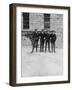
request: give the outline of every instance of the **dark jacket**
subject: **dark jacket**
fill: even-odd
[[[40,36],[40,41],[44,41],[45,39],[45,33],[44,32],[42,33],[41,31]]]
[[[56,41],[56,34],[51,34],[50,37],[52,43]]]
[[[39,40],[39,36],[38,32],[33,32],[33,39],[35,40]]]
[[[46,33],[45,34],[45,39],[46,41],[50,41],[50,34]]]

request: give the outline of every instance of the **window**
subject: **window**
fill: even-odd
[[[23,29],[29,29],[29,13],[23,13]]]
[[[50,14],[44,14],[44,27],[45,29],[50,28]]]

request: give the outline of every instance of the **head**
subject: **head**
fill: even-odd
[[[55,31],[53,30],[49,32],[52,34],[54,34]]]
[[[35,29],[35,32],[37,32],[37,29]]]
[[[53,29],[53,34],[55,34],[55,31]]]
[[[49,34],[50,32],[48,29],[47,33]]]
[[[44,29],[42,29],[42,32],[44,32]]]
[[[45,28],[44,32],[47,33],[47,30]]]
[[[49,34],[51,34],[51,31],[48,31]]]

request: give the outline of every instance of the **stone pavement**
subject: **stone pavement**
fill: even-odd
[[[62,75],[63,71],[63,49],[56,49],[56,53],[52,53],[46,52],[48,53],[42,52],[41,53],[39,52],[29,53],[31,52],[31,48],[27,48],[29,47],[25,48],[23,46],[22,51],[22,58],[21,62],[22,66],[22,70],[20,71],[22,71],[21,76],[24,77],[30,77],[37,76],[35,77],[40,76],[45,76],[58,75]]]

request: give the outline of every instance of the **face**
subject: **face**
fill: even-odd
[[[37,32],[37,29],[35,29],[35,32]]]
[[[47,33],[49,34],[49,30]]]
[[[55,34],[55,32],[52,33]]]
[[[42,30],[42,34],[44,31],[45,30]]]
[[[51,32],[48,33],[51,34]]]

